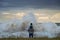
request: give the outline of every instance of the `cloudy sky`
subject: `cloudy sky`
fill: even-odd
[[[12,18],[20,18],[25,14],[29,12],[35,13],[34,14],[34,16],[35,14],[38,19],[38,21],[43,21],[41,20],[45,21],[48,20],[49,21],[50,20],[54,22],[60,22],[60,18],[59,20],[60,16],[60,0],[0,0],[0,20],[5,20],[9,19],[10,20]]]

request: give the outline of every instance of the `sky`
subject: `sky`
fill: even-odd
[[[10,20],[12,18],[20,18],[24,15],[30,12],[34,13],[34,16],[35,14],[38,19],[38,22],[41,22],[43,20],[44,21],[48,20],[49,21],[56,22],[60,22],[60,18],[59,20],[60,16],[60,0],[0,0],[0,22],[2,19],[2,21],[6,20]]]

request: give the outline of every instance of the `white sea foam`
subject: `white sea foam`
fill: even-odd
[[[45,22],[40,24],[36,22],[36,20],[33,14],[31,13],[30,13],[26,15],[20,20],[18,19],[14,19],[8,22],[0,24],[0,38],[8,37],[6,38],[14,36],[12,37],[21,37],[26,38],[27,37],[28,39],[29,36],[28,31],[27,31],[30,25],[30,23],[33,23],[33,27],[35,31],[34,33],[34,37],[49,37],[50,38],[57,37],[58,33],[60,33],[59,29],[60,31],[60,27],[58,27],[55,23],[49,22]]]

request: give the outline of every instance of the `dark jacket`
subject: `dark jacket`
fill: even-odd
[[[29,33],[33,33],[34,31],[33,26],[31,24],[28,30]]]

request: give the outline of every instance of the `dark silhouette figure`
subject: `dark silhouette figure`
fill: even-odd
[[[28,30],[29,34],[29,38],[33,38],[34,31],[32,23],[31,22],[29,29]]]

